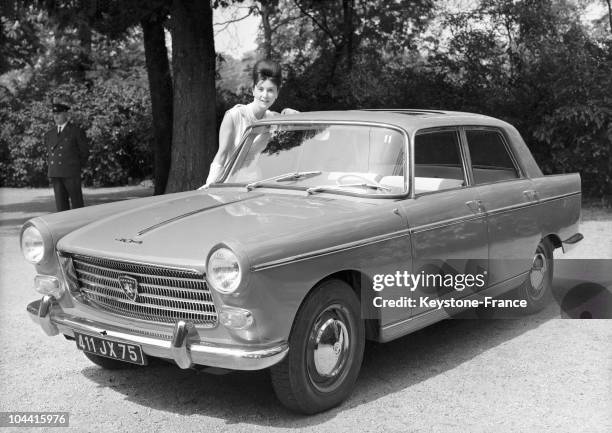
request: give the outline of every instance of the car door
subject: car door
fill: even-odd
[[[496,285],[515,285],[522,274],[530,268],[532,258],[541,236],[538,222],[536,206],[538,199],[533,182],[524,175],[502,130],[488,127],[470,127],[463,129],[462,136],[466,144],[467,156],[470,163],[468,175],[486,214],[488,230],[489,248],[489,287]]]
[[[458,128],[442,128],[418,132],[414,138],[414,174],[412,178],[414,198],[405,202],[405,210],[411,233],[413,260],[413,273],[429,279],[416,287],[411,296],[418,302],[412,310],[413,319],[439,309],[435,306],[422,304],[421,299],[458,299],[469,296],[483,286],[474,281],[466,285],[465,276],[471,275],[468,280],[480,275],[482,280],[486,280],[488,250],[486,216],[478,202],[477,192],[469,187],[464,154],[460,141],[460,134]],[[448,286],[449,279],[452,274],[455,284]],[[440,278],[434,275],[443,276],[444,283],[440,285]]]

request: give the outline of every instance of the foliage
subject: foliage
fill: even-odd
[[[454,2],[427,0],[333,0],[322,2],[311,0],[256,0],[247,7],[262,18],[261,50],[282,63],[286,77],[274,110],[286,107],[306,110],[399,107],[450,109],[483,113],[504,119],[518,127],[545,173],[580,171],[584,193],[593,197],[612,196],[612,31],[609,14],[586,23],[583,9],[596,0],[483,0],[471,2],[472,10],[451,9]],[[0,30],[0,73],[11,70],[0,78],[0,182],[4,185],[37,185],[46,183],[44,150],[39,139],[50,123],[47,103],[52,94],[66,91],[77,102],[76,118],[86,127],[93,149],[90,164],[84,174],[87,183],[101,185],[115,184],[150,174],[151,121],[141,35],[133,27],[144,19],[165,18],[172,12],[170,0],[90,1],[60,1],[48,3],[14,2],[11,14],[3,14]],[[237,103],[249,103],[251,96],[246,70],[256,61],[253,55],[237,61],[217,54],[217,129],[225,111]],[[242,2],[235,0],[215,0],[214,7],[225,7]],[[171,15],[168,27],[177,25]]]
[[[122,185],[133,179],[140,179],[151,175],[151,152],[150,111],[147,88],[137,84],[112,80],[98,81],[91,91],[82,85],[68,84],[51,93],[50,98],[55,94],[70,95],[73,102],[73,121],[84,128],[90,144],[90,158],[82,174],[85,185],[102,186]],[[44,186],[48,184],[46,155],[42,135],[53,126],[48,101],[35,101],[30,104],[19,104],[14,102],[12,107],[1,106],[0,113],[2,124],[6,125],[0,132],[0,183],[4,186]]]
[[[46,153],[42,136],[53,124],[50,109],[50,102],[54,96],[68,97],[73,103],[72,112],[73,121],[83,127],[90,141],[90,155],[88,163],[82,173],[86,185],[102,186],[121,185],[131,180],[150,176],[152,171],[151,129],[149,92],[143,62],[142,44],[138,32],[132,32],[117,42],[94,33],[93,41],[94,49],[91,58],[91,67],[85,74],[85,79],[78,80],[74,70],[75,60],[80,54],[77,36],[73,31],[57,32],[53,38],[39,37],[47,49],[36,61],[36,67],[22,70],[22,79],[17,81],[15,94],[0,101],[0,117],[3,127],[0,131],[0,186],[41,186],[48,185]]]
[[[354,1],[352,64],[347,63],[346,38],[342,2],[281,1],[280,12],[269,20],[275,30],[272,38],[276,56],[283,61],[288,76],[277,103],[302,110],[401,107],[449,109],[487,114],[504,119],[518,127],[544,171],[550,173],[579,171],[582,175],[584,193],[591,196],[612,195],[611,135],[612,43],[609,35],[602,39],[601,32],[591,31],[583,22],[581,8],[587,3],[568,0],[482,0],[471,10],[431,9],[429,2],[404,2]]]
[[[0,74],[4,73],[12,69],[21,68],[31,64],[37,53],[42,49],[42,45],[39,40],[38,35],[44,24],[45,14],[32,7],[22,9],[19,19],[7,13],[6,14],[0,13],[0,48],[3,54],[0,58]]]
[[[475,111],[503,118],[519,128],[545,173],[581,171],[584,191],[587,195],[599,196],[611,193],[612,163],[610,158],[612,113],[612,106],[609,91],[612,87],[612,43],[594,39],[587,33],[580,20],[580,11],[575,4],[561,0],[532,1],[499,1],[485,0],[475,11],[446,16],[446,25],[454,32],[448,48],[431,57],[431,65],[439,71],[446,71],[446,81],[453,89],[448,98],[456,108],[467,111]]]

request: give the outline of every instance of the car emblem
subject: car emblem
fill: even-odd
[[[139,240],[132,239],[126,238],[115,238],[116,241],[119,241],[124,243],[133,244],[142,244],[143,242]]]
[[[126,295],[130,300],[135,301],[138,296],[138,282],[135,278],[125,275],[121,275],[118,279],[120,285]]]

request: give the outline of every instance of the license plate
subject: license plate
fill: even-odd
[[[118,342],[94,336],[74,332],[77,348],[85,352],[140,365],[146,365],[146,360],[140,346],[132,344]]]

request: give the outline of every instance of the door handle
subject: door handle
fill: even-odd
[[[472,212],[477,213],[484,213],[485,211],[484,207],[482,203],[482,200],[473,200],[466,202],[466,205]]]
[[[523,193],[528,200],[531,201],[538,201],[539,199],[539,197],[537,191],[533,190],[527,190],[523,191]]]

